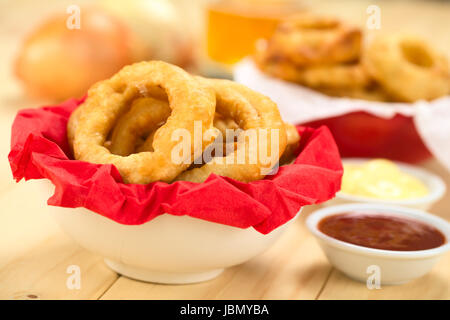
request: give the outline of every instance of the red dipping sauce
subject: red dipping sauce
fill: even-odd
[[[332,215],[324,218],[319,222],[318,229],[323,233],[333,238],[349,243],[370,248],[397,251],[411,251],[424,250],[439,247],[446,242],[445,237],[439,230],[432,226],[416,220],[380,213],[349,212],[340,214]]]

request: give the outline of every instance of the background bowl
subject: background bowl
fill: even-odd
[[[423,211],[407,208],[377,204],[347,204],[321,209],[312,213],[306,220],[308,228],[316,238],[331,264],[349,277],[362,282],[366,282],[370,275],[371,267],[376,266],[380,271],[380,283],[386,285],[401,284],[422,276],[429,272],[441,255],[450,250],[450,224],[445,220]],[[442,232],[446,238],[446,243],[439,247],[427,250],[413,251],[395,251],[375,249],[360,246],[341,241],[328,236],[318,229],[318,223],[328,215],[356,211],[383,213],[417,220],[433,226]]]
[[[446,191],[446,186],[442,178],[416,166],[405,164],[406,163],[395,162],[401,171],[413,176],[423,182],[427,188],[429,192],[426,196],[418,198],[398,200],[394,200],[380,199],[361,196],[352,195],[341,191],[336,194],[336,197],[325,203],[326,206],[330,206],[347,203],[373,203],[391,205],[410,207],[422,210],[428,210],[431,206],[442,198]],[[342,159],[343,164],[362,164],[372,159],[358,158],[346,158]]]
[[[220,274],[225,268],[243,263],[264,251],[275,242],[293,219],[265,236],[252,228],[243,229],[210,222],[186,216],[177,216],[164,214],[142,225],[123,225],[84,208],[67,208],[48,206],[49,210],[62,229],[78,243],[85,248],[104,257],[107,265],[116,272],[135,279],[151,282],[173,284],[191,283],[209,280]]]
[[[365,112],[355,112],[344,115],[315,121],[303,124],[315,128],[325,124],[332,132],[340,152],[343,157],[371,157],[385,158],[412,163],[417,163],[426,160],[432,156],[420,137],[415,127],[412,117],[408,117],[401,115],[397,115],[390,119],[381,118]]]

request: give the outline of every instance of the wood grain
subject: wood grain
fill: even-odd
[[[43,192],[36,190],[36,185],[29,183],[21,183],[11,190],[0,196],[0,202],[2,209],[0,216],[0,299],[24,299],[28,298],[43,299],[97,299],[119,277],[104,265],[102,258],[81,248],[62,232],[48,214]],[[65,283],[71,274],[67,274],[67,268],[72,265],[79,266],[81,273],[81,289],[69,290]]]
[[[102,258],[96,255],[92,254],[76,245],[72,240],[62,234],[58,234],[43,241],[24,255],[3,267],[0,272],[0,299],[22,299],[26,298],[45,299],[97,299],[108,289],[118,276],[104,265]],[[80,267],[80,289],[72,288],[66,284],[72,273],[68,273],[70,265]]]
[[[313,239],[304,226],[304,217],[297,220],[274,246],[264,254],[240,266],[228,269],[220,276],[212,281],[191,285],[175,286],[148,284],[122,277],[106,292],[102,299],[121,299],[125,298],[140,299],[313,299],[317,297],[331,269],[322,253]]]
[[[395,299],[422,299],[427,300],[436,299],[440,300],[445,299],[450,299],[450,254],[446,254],[439,262],[430,273],[418,279],[412,281],[403,285],[391,286],[383,286],[379,289],[367,289],[366,284],[350,280],[342,273],[334,269],[329,280],[320,295],[318,299],[345,299],[368,300]]]

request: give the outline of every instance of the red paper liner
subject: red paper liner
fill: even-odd
[[[331,134],[325,126],[317,129],[297,127],[302,137],[298,156],[293,164],[281,167],[275,175],[269,176],[262,180],[246,183],[212,174],[204,183],[196,183],[180,181],[170,184],[163,182],[156,182],[145,185],[124,184],[118,171],[113,165],[103,165],[73,160],[66,136],[67,121],[71,113],[83,100],[71,99],[59,105],[32,109],[24,109],[18,113],[12,127],[11,150],[8,157],[15,181],[48,178],[55,186],[55,193],[48,201],[49,205],[72,208],[83,207],[122,224],[129,225],[143,224],[162,214],[185,215],[221,224],[242,228],[252,227],[261,233],[266,234],[293,218],[302,206],[320,203],[333,197],[340,187],[343,170],[338,150]]]

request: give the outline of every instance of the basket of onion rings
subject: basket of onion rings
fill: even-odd
[[[326,126],[316,129],[294,126],[282,121],[276,104],[265,96],[242,85],[228,80],[209,79],[191,75],[178,67],[159,61],[149,61],[127,66],[110,78],[93,85],[85,98],[69,100],[59,105],[19,111],[13,125],[9,159],[14,179],[38,179],[50,186],[53,193],[48,200],[49,209],[65,231],[84,247],[103,256],[113,270],[136,279],[165,283],[189,283],[210,279],[218,275],[224,268],[244,262],[267,248],[297,215],[303,206],[328,201],[339,190],[342,174],[340,156],[332,136]]]
[[[278,104],[284,120],[314,127],[327,125],[334,135],[342,156],[347,157],[381,157],[410,162],[416,162],[427,159],[432,153],[450,167],[450,158],[441,152],[445,146],[438,142],[450,134],[442,125],[440,131],[436,130],[436,121],[445,113],[446,120],[450,121],[450,112],[446,111],[450,102],[450,70],[447,57],[433,48],[422,38],[407,34],[394,34],[365,39],[361,30],[335,18],[303,13],[289,18],[282,22],[271,37],[258,42],[253,56],[242,61],[235,69],[235,80],[270,97]]]

